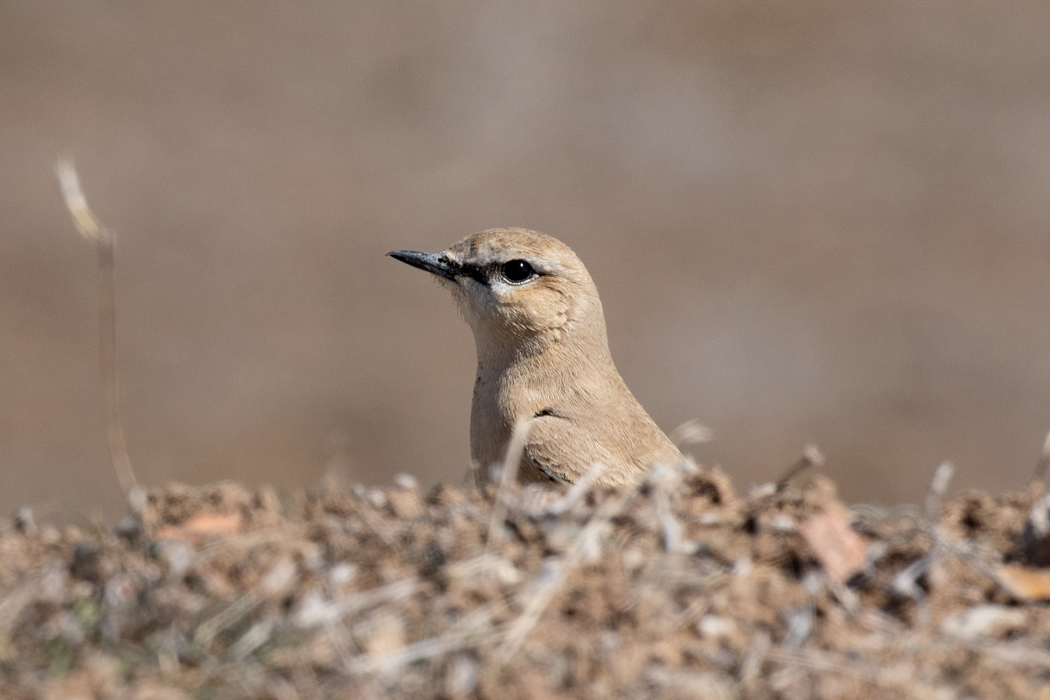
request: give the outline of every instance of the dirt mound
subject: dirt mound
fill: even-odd
[[[38,525],[24,511],[0,533],[0,698],[188,698],[645,698],[948,698],[1045,697],[1050,679],[1050,609],[1030,601],[1043,597],[1043,570],[1021,566],[1022,533],[1037,492],[992,497],[974,492],[942,507],[936,525],[915,509],[844,508],[826,479],[738,496],[720,471],[661,469],[632,491],[614,491],[580,485],[559,493],[532,487],[499,495],[494,489],[465,493],[442,484],[424,495],[410,476],[385,489],[327,487],[279,496],[272,488],[251,492],[233,483],[199,488],[177,486],[132,494],[132,513],[113,530],[94,525],[63,529]]]

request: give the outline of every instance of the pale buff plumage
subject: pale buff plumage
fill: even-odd
[[[610,356],[601,301],[590,275],[572,250],[555,238],[525,229],[491,229],[467,237],[443,253],[393,252],[392,257],[435,274],[452,292],[475,337],[478,365],[471,414],[471,454],[484,476],[488,466],[502,460],[516,422],[530,421],[519,477],[524,481],[576,482],[595,462],[604,465],[599,482],[627,483],[656,463],[677,464],[683,456],[647,414],[623,382]],[[528,271],[521,261],[535,273],[523,280],[512,280]]]

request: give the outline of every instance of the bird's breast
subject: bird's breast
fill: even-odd
[[[471,458],[484,467],[502,459],[515,424],[519,421],[532,419],[538,413],[555,405],[558,399],[547,389],[547,383],[535,381],[536,377],[516,366],[503,367],[498,371],[493,371],[490,366],[479,365],[473,393],[471,417]]]
[[[484,470],[501,459],[503,450],[510,436],[512,423],[500,408],[498,385],[496,378],[479,369],[473,393],[470,427],[471,458]]]

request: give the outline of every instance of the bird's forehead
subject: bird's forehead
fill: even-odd
[[[509,259],[516,256],[520,257],[522,253],[517,247],[510,245],[497,243],[490,241],[471,241],[459,251],[465,260],[480,263],[486,263]],[[453,250],[460,246],[456,245]]]
[[[482,264],[508,260],[517,257],[534,257],[536,252],[525,247],[507,242],[488,240],[472,240],[468,238],[454,245],[449,252],[454,254],[463,262]]]

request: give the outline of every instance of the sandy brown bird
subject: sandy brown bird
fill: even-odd
[[[488,467],[502,459],[514,427],[520,421],[531,421],[518,476],[523,481],[575,482],[597,462],[605,466],[598,481],[625,484],[656,463],[675,465],[683,459],[681,453],[646,413],[621,379],[610,354],[603,311],[596,287],[584,266],[570,248],[551,236],[518,228],[488,230],[469,236],[442,253],[395,251],[388,255],[433,274],[452,292],[475,337],[478,366],[471,413],[471,454],[484,479]]]

